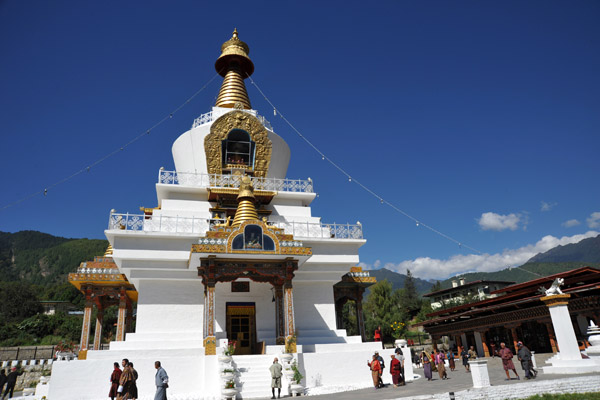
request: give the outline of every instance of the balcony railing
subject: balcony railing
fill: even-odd
[[[241,176],[237,175],[202,174],[187,172],[167,171],[160,169],[157,183],[164,184],[219,188],[239,188],[241,183]],[[313,184],[312,179],[304,180],[283,179],[251,177],[254,189],[259,190],[290,192],[295,192],[314,193]]]
[[[201,115],[193,121],[192,129],[204,124],[211,122],[219,117],[225,113],[214,115],[216,114],[211,111]],[[269,121],[264,117],[260,115],[254,110],[238,110],[251,114],[257,118],[261,123],[266,128],[271,131],[274,131]]]
[[[111,212],[109,219],[108,229],[146,232],[179,233],[204,235],[208,230],[212,230],[216,224],[222,224],[225,220],[160,215],[150,216],[141,214],[117,213]],[[271,224],[276,227],[282,228],[286,234],[292,234],[295,239],[363,239],[362,224],[330,224],[303,222],[286,222],[278,221]]]

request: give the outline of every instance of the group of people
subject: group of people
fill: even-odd
[[[439,350],[436,348],[432,354],[430,354],[423,350],[420,355],[419,360],[423,367],[425,376],[430,382],[433,378],[432,372],[437,371],[441,380],[449,379],[446,371],[445,360],[447,360],[451,371],[455,370],[454,352],[450,349],[447,353],[443,350]]]
[[[1,399],[3,400],[7,398],[12,398],[14,390],[18,376],[22,375],[24,371],[18,371],[16,367],[13,367],[10,373],[7,376],[5,370],[0,370],[0,391]],[[6,389],[2,395],[2,390],[6,384]]]
[[[127,359],[123,359],[121,363],[123,369],[121,370],[119,363],[115,361],[113,371],[110,377],[111,387],[109,393],[110,400],[136,400],[138,397],[138,390],[137,385],[138,373],[134,368],[134,364]],[[166,372],[162,367],[160,361],[155,361],[155,367],[156,371],[155,378],[156,392],[154,400],[167,400],[166,391],[168,387],[168,376]]]
[[[430,354],[423,350],[418,360],[423,364],[424,374],[429,381],[433,380],[432,372],[437,371],[441,380],[448,379],[444,360],[448,359],[448,365],[451,371],[455,371],[455,353],[449,349],[447,353],[443,350],[434,349],[434,353]],[[517,344],[517,357],[520,362],[525,374],[526,379],[533,379],[537,377],[537,370],[534,370],[531,351],[520,341]],[[513,370],[517,380],[520,379],[513,362],[514,354],[504,343],[500,343],[500,349],[494,354],[501,358],[503,367],[506,374],[506,380],[510,380],[509,370]],[[464,346],[459,354],[466,372],[470,372],[469,360],[477,359],[477,354],[472,345],[468,350]]]
[[[391,354],[391,359],[389,369],[390,375],[391,373],[393,387],[404,386],[405,382],[404,364],[405,360],[401,349],[396,347],[395,354]],[[372,361],[366,361],[371,371],[374,388],[377,389],[385,387],[382,379],[382,375],[385,368],[385,364],[383,359],[379,354],[379,352],[375,352],[372,357]]]

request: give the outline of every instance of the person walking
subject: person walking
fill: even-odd
[[[278,394],[277,398],[280,398],[281,388],[282,365],[278,363],[278,358],[274,358],[273,364],[269,368],[271,374],[272,380],[271,384],[272,392],[272,398],[270,399],[275,399],[275,388],[279,389],[278,390]]]
[[[397,347],[395,350],[395,358],[399,361],[400,365],[400,386],[404,386],[405,384],[405,375],[404,368],[405,358],[404,356],[401,348]]]
[[[0,372],[0,396],[2,393],[2,391],[7,381],[7,377],[4,369],[3,368]]]
[[[7,375],[6,380],[6,388],[4,394],[2,398],[4,400],[7,396],[8,394],[8,398],[12,398],[14,390],[18,376],[19,376],[23,375],[23,371],[18,372],[16,367],[13,367],[11,372]]]
[[[432,375],[431,360],[428,354],[424,351],[422,351],[420,358],[423,365],[424,372],[424,376],[430,381],[432,380]]]
[[[382,378],[383,370],[385,369],[385,365],[384,360],[379,354],[377,351],[374,353],[377,358],[378,362],[379,361],[381,369],[381,372],[379,376],[379,386],[380,388],[385,387],[385,385],[382,380]]]
[[[517,344],[518,349],[517,353],[518,359],[521,363],[522,368],[525,372],[525,378],[528,379],[537,378],[537,371],[533,368],[532,355],[531,351],[520,341]]]
[[[454,353],[452,349],[451,348],[448,352],[447,356],[449,363],[449,367],[451,371],[454,371],[456,367],[455,362],[455,357]]]
[[[390,369],[390,374],[392,375],[392,379],[393,387],[398,387],[400,381],[401,369],[401,365],[399,360],[395,358],[395,354],[391,354]]]
[[[462,361],[462,363],[465,368],[466,372],[470,372],[469,357],[469,353],[464,346],[460,354]]]
[[[123,359],[121,364],[123,368],[119,381],[118,394],[117,400],[128,400],[133,399],[133,388],[135,384],[135,377],[133,373],[133,370],[130,366],[129,359]]]
[[[498,353],[502,361],[504,370],[506,374],[506,380],[510,380],[509,370],[511,370],[516,374],[517,380],[521,380],[516,370],[512,360],[514,356],[511,350],[506,346],[504,342],[500,343],[501,348]]]
[[[168,388],[168,383],[169,379],[167,373],[161,365],[161,361],[155,361],[155,368],[157,371],[155,375],[156,394],[155,395],[154,400],[167,400],[166,388]]]
[[[131,361],[130,364],[129,364],[133,374],[134,378],[133,384],[132,387],[132,400],[136,400],[138,397],[138,390],[137,386],[138,374],[137,370],[135,370],[134,365]]]
[[[113,372],[112,372],[110,377],[111,387],[108,396],[113,400],[118,396],[118,392],[117,391],[119,386],[119,382],[122,372],[119,366],[119,362],[114,362],[114,367]]]
[[[371,371],[374,388],[377,389],[380,387],[380,377],[382,370],[380,362],[379,362],[377,353],[372,356],[372,360],[367,362],[369,367]]]
[[[447,379],[447,375],[445,367],[445,361],[444,363],[445,358],[444,353],[440,351],[437,349],[435,349],[435,354],[434,356],[435,364],[437,368],[439,377],[443,380]]]

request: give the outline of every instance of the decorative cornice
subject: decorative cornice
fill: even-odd
[[[552,307],[562,305],[568,305],[569,301],[569,298],[572,296],[569,294],[556,294],[558,295],[553,295],[542,297],[539,299],[542,301],[546,304],[547,307]]]

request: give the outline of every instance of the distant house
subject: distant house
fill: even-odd
[[[43,313],[47,315],[53,315],[59,312],[62,312],[66,314],[75,315],[82,314],[82,311],[75,305],[70,302],[66,301],[39,301],[43,308]]]
[[[431,300],[431,306],[434,311],[445,306],[456,306],[467,302],[480,301],[488,298],[492,298],[498,295],[493,292],[516,283],[507,281],[494,281],[482,280],[466,283],[464,277],[457,280],[452,280],[452,287],[425,294],[424,297],[429,297]]]

